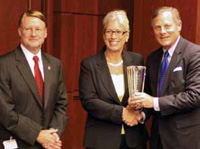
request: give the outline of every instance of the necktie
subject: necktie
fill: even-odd
[[[43,80],[41,72],[39,68],[39,67],[38,63],[39,59],[37,56],[34,56],[33,59],[35,63],[34,70],[35,76],[35,80],[38,88],[39,94],[42,102],[43,104]]]
[[[159,96],[161,93],[162,87],[164,82],[165,76],[169,65],[168,58],[169,54],[167,50],[164,54],[164,58],[162,63],[161,66],[161,70],[159,84]]]

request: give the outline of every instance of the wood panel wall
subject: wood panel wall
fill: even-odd
[[[0,39],[0,54],[6,53],[11,50],[18,45],[19,42],[18,37],[17,29],[18,25],[18,21],[19,17],[24,11],[28,9],[28,1],[19,0],[15,2],[15,5],[13,5],[13,0],[8,0],[4,1],[1,1],[0,10],[0,34],[1,32]],[[12,6],[12,9],[9,8]]]
[[[200,0],[198,0],[197,3],[196,7],[197,13],[196,20],[197,18],[196,23],[196,34],[195,39],[196,43],[200,45]]]
[[[19,18],[23,12],[28,10],[31,4],[33,8],[34,6],[34,9],[41,10],[41,1],[39,0],[35,0],[30,4],[30,1],[28,0],[19,0],[15,1],[11,0],[5,0],[7,1],[0,0],[1,5],[0,6],[0,34],[1,32],[0,39],[0,54],[3,54],[8,52],[14,49],[19,43],[19,39],[17,30],[18,26],[18,22]]]
[[[131,26],[133,23],[132,19],[133,14],[131,10],[133,10],[133,1],[129,0],[125,2],[122,0],[113,0],[109,1],[109,5],[106,0],[77,0],[73,1],[67,0],[54,0],[53,25],[53,54],[57,57],[61,59],[63,63],[67,89],[68,90],[69,104],[67,114],[69,116],[69,120],[64,134],[62,137],[63,143],[63,148],[70,149],[79,149],[83,148],[83,139],[85,123],[86,113],[82,107],[78,95],[78,81],[80,70],[80,63],[82,59],[96,53],[101,49],[103,45],[102,30],[102,20],[105,14],[110,11],[116,9],[125,9],[127,12],[131,21]]]
[[[134,15],[134,24],[133,45],[133,50],[140,53],[144,54],[145,59],[146,58],[148,54],[157,49],[159,46],[154,37],[154,36],[151,25],[151,15],[153,10],[161,6],[172,6],[178,9],[182,18],[183,26],[181,33],[181,35],[191,41],[196,43],[200,43],[200,34],[199,30],[200,26],[199,21],[200,14],[198,10],[199,10],[200,6],[200,0],[192,0],[188,1],[182,0],[151,0],[147,1],[143,0],[135,0]]]

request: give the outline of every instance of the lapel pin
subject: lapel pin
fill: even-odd
[[[52,67],[48,66],[48,70],[51,70],[51,68]]]

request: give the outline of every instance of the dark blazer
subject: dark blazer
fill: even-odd
[[[151,134],[151,149],[157,149],[158,141],[158,137],[160,134],[161,141],[164,149],[200,149],[200,140],[199,142],[200,134],[200,70],[200,46],[192,43],[181,37],[175,50],[170,63],[166,76],[159,100],[160,112],[154,112],[153,124]],[[149,55],[147,62],[147,74],[145,91],[156,97],[158,88],[157,86],[158,82],[159,74],[160,70],[159,69],[163,53],[162,47],[156,51]]]
[[[40,148],[42,147],[37,143],[36,144],[36,139],[41,129],[45,129],[54,128],[59,130],[59,136],[63,133],[66,122],[66,113],[67,99],[62,67],[61,62],[57,59],[49,55],[42,52],[42,56],[44,69],[44,106],[42,106],[36,83],[33,75],[24,54],[19,46],[13,51],[0,57],[0,118],[0,143],[2,146],[2,141],[9,139],[12,135],[17,141],[19,149]]]
[[[97,54],[87,58],[82,61],[81,66],[80,79],[79,77],[80,87],[80,98],[82,102],[83,107],[87,112],[87,117],[85,129],[84,144],[85,147],[96,149],[117,149],[120,147],[121,135],[121,127],[123,123],[122,118],[122,113],[123,107],[127,106],[127,101],[129,96],[128,93],[127,78],[126,67],[130,65],[143,65],[143,59],[142,55],[131,52],[123,51],[125,86],[125,94],[121,102],[120,102],[116,93],[105,57],[105,46],[104,49]],[[125,125],[126,138],[127,144],[131,147],[135,147],[142,144],[145,144],[147,137],[145,126],[141,124],[133,127],[129,127]]]

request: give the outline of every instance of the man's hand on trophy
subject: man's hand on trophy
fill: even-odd
[[[135,93],[130,97],[129,97],[128,101],[128,105],[133,108],[137,109],[144,108],[153,108],[153,97],[145,93],[141,92],[137,92]]]
[[[142,115],[140,111],[138,110],[136,110],[130,107],[125,107],[127,108],[123,108],[123,112],[122,117],[123,121],[129,126],[133,126],[138,124],[142,119]]]

